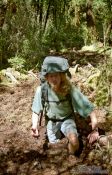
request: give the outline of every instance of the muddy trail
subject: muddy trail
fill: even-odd
[[[86,138],[83,139],[84,146],[79,158],[77,161],[71,160],[69,158],[67,148],[67,141],[64,137],[61,142],[57,144],[52,146],[53,145],[48,144],[46,137],[45,131],[45,127],[43,125],[40,129],[40,136],[37,140],[31,136],[31,107],[32,101],[36,88],[39,83],[37,80],[31,80],[29,81],[25,81],[20,84],[13,87],[0,86],[0,103],[1,101],[0,108],[0,175],[60,175],[69,175],[84,174],[82,175],[91,174],[101,174],[110,175],[111,173],[110,158],[111,160],[110,154],[107,149],[101,150],[95,146],[89,148],[86,142]]]

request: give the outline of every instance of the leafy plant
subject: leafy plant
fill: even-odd
[[[26,62],[23,57],[22,57],[18,55],[16,55],[16,56],[9,59],[8,61],[13,68],[16,68],[14,69],[20,71],[25,70],[25,64]]]
[[[108,59],[107,57],[107,61],[105,61],[105,62],[102,66],[100,63],[99,69],[101,70],[101,74],[98,81],[98,85],[96,91],[96,102],[97,106],[110,106],[111,101],[110,97],[111,95],[111,91],[112,75],[112,57],[111,55]]]

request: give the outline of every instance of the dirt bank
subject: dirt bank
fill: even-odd
[[[45,134],[45,128],[42,128],[39,139],[34,139],[31,135],[31,107],[32,101],[36,87],[40,83],[36,80],[31,80],[29,81],[24,81],[19,85],[12,87],[0,86],[0,103],[1,101],[0,110],[0,175],[48,175],[46,174],[52,175],[56,175],[60,174],[62,175],[91,174],[98,174],[98,171],[100,171],[100,174],[109,174],[110,168],[109,164],[110,158],[108,156],[109,161],[106,163],[102,156],[98,157],[98,161],[97,159],[92,157],[92,155],[88,158],[89,154],[92,149],[94,150],[92,153],[96,154],[95,151],[95,148],[91,148],[84,147],[79,159],[77,162],[69,161],[68,157],[68,153],[66,147],[66,141],[64,138],[63,141],[65,143],[61,143],[52,147],[46,143]],[[106,149],[104,154],[107,155]]]

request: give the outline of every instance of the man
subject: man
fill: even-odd
[[[95,113],[93,104],[89,101],[87,97],[82,94],[79,89],[72,85],[67,75],[68,64],[66,59],[59,57],[54,57],[48,56],[50,57],[46,57],[43,63],[42,68],[43,75],[47,83],[47,99],[45,103],[45,109],[48,122],[47,123],[47,134],[49,142],[53,144],[59,142],[61,137],[61,133],[63,133],[68,140],[68,146],[69,154],[75,155],[79,148],[79,144],[77,128],[74,118],[74,112],[78,112],[82,117],[87,118],[85,117],[90,117],[92,130],[95,131],[90,135],[88,136],[90,143],[94,142],[97,138],[99,134],[96,130],[97,128],[97,122],[96,113]],[[33,101],[32,110],[33,111],[32,116],[32,135],[37,138],[39,134],[38,129],[39,115],[42,110],[43,110],[42,98],[42,87],[40,86],[38,87],[37,88],[36,93]]]

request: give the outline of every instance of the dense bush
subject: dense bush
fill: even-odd
[[[21,0],[3,1],[0,2],[1,11],[0,13],[2,17],[0,21],[1,35],[0,42],[1,50],[0,48],[1,55],[0,62],[2,67],[8,64],[8,59],[16,58],[22,57],[25,61],[27,65],[23,68],[29,69],[33,67],[39,67],[40,64],[45,55],[48,55],[50,50],[54,50],[59,52],[63,49],[73,48],[74,47],[79,48],[86,44],[90,44],[94,42],[98,39],[100,40],[103,38],[104,45],[109,44],[106,42],[110,41],[111,37],[112,37],[110,33],[111,27],[111,5],[110,1],[102,0],[89,1],[85,0],[82,1],[78,0],[50,1],[39,0],[41,1],[31,0],[25,1]],[[102,8],[105,9],[105,13],[102,12]],[[98,13],[99,10],[101,13]]]

